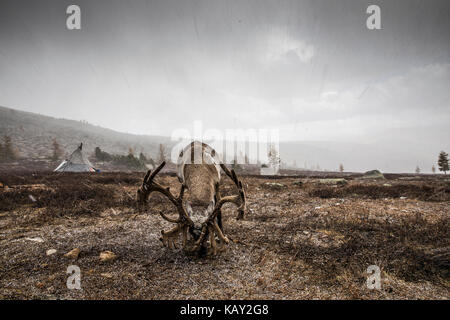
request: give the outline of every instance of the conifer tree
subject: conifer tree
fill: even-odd
[[[438,162],[438,166],[440,171],[443,171],[446,175],[446,171],[449,171],[449,164],[448,155],[446,152],[442,151],[441,151],[439,155]]]

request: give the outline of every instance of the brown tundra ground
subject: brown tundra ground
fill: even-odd
[[[248,211],[244,220],[237,221],[233,205],[227,204],[223,212],[225,232],[234,240],[217,257],[188,255],[180,249],[165,249],[159,240],[161,230],[172,227],[158,215],[158,211],[174,212],[174,208],[165,198],[153,193],[146,209],[139,213],[135,208],[135,194],[142,178],[142,173],[61,174],[46,173],[0,173],[0,299],[449,299],[449,239],[450,183],[441,176],[429,176],[420,178],[393,176],[381,181],[358,180],[355,176],[347,176],[349,183],[343,186],[329,186],[307,176],[270,178],[241,176],[247,193]],[[371,264],[381,267],[381,290],[369,290],[366,285],[367,269]],[[66,285],[68,265],[77,265],[81,271],[81,290],[69,290]],[[161,175],[158,181],[178,192],[179,184],[175,176]],[[107,250],[114,252],[118,258],[108,262],[100,262],[99,253]],[[81,249],[77,259],[66,258],[64,254],[75,248]],[[232,193],[234,188],[229,180],[224,179],[222,186],[226,193]],[[55,249],[57,253],[46,255],[49,249]]]

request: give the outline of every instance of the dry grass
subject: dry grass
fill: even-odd
[[[387,183],[353,180],[345,187],[323,186],[310,179],[298,186],[295,178],[266,179],[251,177],[243,177],[247,191],[249,211],[245,220],[235,221],[236,212],[230,204],[224,210],[225,231],[236,241],[217,257],[201,257],[186,255],[182,251],[164,249],[159,241],[160,230],[171,227],[157,215],[159,210],[174,210],[161,196],[153,195],[146,212],[136,212],[133,199],[142,174],[21,174],[2,175],[0,182],[11,187],[0,189],[0,299],[33,298],[50,299],[332,299],[449,299],[449,184],[440,180],[413,181],[391,180]],[[365,283],[367,266],[377,264],[382,270],[382,290],[367,290]],[[72,264],[78,265],[82,272],[82,291],[68,290],[66,268]],[[98,255],[105,250],[113,251],[119,257],[112,262],[100,263]],[[161,176],[160,181],[176,190],[180,187],[175,177]],[[62,255],[77,247],[81,249],[80,257],[74,262]],[[224,186],[225,193],[232,192],[233,186],[227,181]],[[55,255],[46,256],[47,249],[59,250]],[[43,238],[43,243],[26,240],[35,237]],[[267,182],[280,184],[270,186]]]

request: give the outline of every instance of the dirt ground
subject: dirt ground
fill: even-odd
[[[223,211],[225,232],[234,240],[217,256],[200,257],[186,254],[180,249],[171,250],[163,247],[159,240],[161,231],[172,227],[158,215],[158,211],[175,212],[170,203],[158,194],[152,195],[146,209],[140,213],[135,208],[135,194],[142,178],[142,173],[61,174],[45,173],[1,173],[0,181],[0,299],[450,299],[449,252],[450,182],[442,176],[420,178],[396,176],[382,181],[361,180],[347,176],[348,185],[326,185],[315,179],[304,177],[267,178],[247,176],[242,178],[247,193],[248,211],[244,220],[236,220],[236,209],[228,203]],[[366,285],[367,269],[371,264],[381,268],[381,290],[369,290]],[[66,285],[69,265],[77,265],[81,271],[81,290],[69,290]],[[158,178],[160,183],[178,191],[179,185],[176,177],[165,175]],[[100,261],[99,253],[107,250],[114,252],[118,258],[107,262]],[[81,249],[77,260],[63,256],[74,248]],[[223,180],[223,192],[231,194],[234,190],[230,182]],[[57,253],[46,255],[49,249],[55,249]]]

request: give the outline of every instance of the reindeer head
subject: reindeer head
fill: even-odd
[[[212,213],[215,207],[215,202],[211,201],[209,205],[205,208],[205,206],[192,206],[190,202],[186,200],[185,205],[185,207],[188,214],[190,218],[194,224],[194,228],[197,230],[201,230],[202,225],[207,221],[209,217]]]
[[[194,223],[195,229],[199,229],[212,213],[216,203],[216,196],[220,179],[220,161],[214,149],[207,145],[198,141],[194,141],[183,149],[180,153],[177,162],[178,170],[177,174],[180,182],[188,188],[188,196],[185,201],[184,205],[189,216]]]

